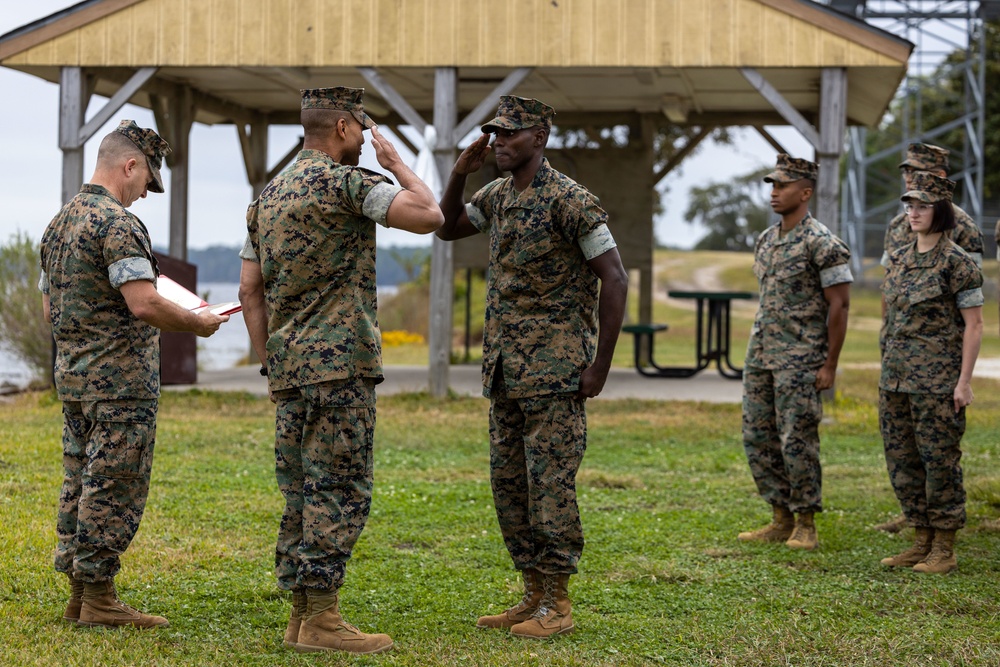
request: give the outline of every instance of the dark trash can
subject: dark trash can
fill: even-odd
[[[190,332],[161,332],[160,338],[161,346],[161,385],[193,384],[197,383],[197,336]],[[160,273],[167,276],[190,291],[197,293],[197,265],[154,251]]]

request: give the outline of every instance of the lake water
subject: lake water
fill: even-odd
[[[242,315],[238,313],[231,316],[229,321],[223,324],[216,334],[208,338],[198,338],[198,368],[204,370],[219,370],[233,367],[249,353],[250,345]],[[0,385],[9,384],[24,387],[30,380],[29,369],[8,351],[0,347]],[[201,283],[197,291],[199,295],[206,296],[210,304],[237,300],[238,283]],[[381,286],[378,291],[380,296],[393,294],[399,289],[395,286]]]

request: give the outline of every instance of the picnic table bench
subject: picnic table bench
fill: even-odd
[[[659,366],[653,358],[655,333],[669,329],[667,324],[642,323],[623,326],[622,330],[634,336],[634,358],[637,371],[646,377],[685,378],[692,377],[715,362],[720,375],[730,379],[742,379],[742,368],[735,367],[730,359],[731,339],[731,301],[738,299],[751,299],[754,295],[749,292],[719,291],[668,291],[669,297],[681,299],[695,299],[696,305],[695,366]]]

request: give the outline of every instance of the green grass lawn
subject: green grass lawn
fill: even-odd
[[[757,495],[741,449],[739,405],[598,400],[589,406],[590,443],[579,478],[579,498],[588,541],[579,575],[570,580],[577,633],[548,642],[527,642],[474,628],[478,615],[497,612],[517,600],[519,583],[499,536],[488,483],[488,403],[482,399],[435,400],[421,394],[380,398],[372,517],[357,546],[342,596],[344,616],[368,632],[389,632],[397,642],[393,652],[370,657],[296,654],[280,645],[289,605],[273,580],[273,544],[282,507],[273,472],[273,406],[267,400],[240,394],[166,393],[161,400],[156,459],[147,513],[117,582],[124,600],[171,619],[168,629],[104,631],[70,626],[60,620],[67,593],[65,579],[52,571],[55,515],[61,475],[61,407],[50,393],[28,394],[0,401],[0,665],[466,665],[754,665],[1000,665],[1000,534],[986,525],[1000,515],[1000,383],[978,378],[963,449],[970,525],[959,534],[959,571],[945,577],[887,570],[878,561],[908,546],[907,538],[876,533],[868,527],[898,512],[885,470],[876,422],[879,297],[876,289],[855,287],[836,401],[827,406],[823,438],[825,512],[818,519],[820,549],[811,553],[791,552],[782,546],[742,544],[734,536],[767,521],[768,509]],[[657,251],[657,292],[662,296],[698,268],[717,264],[720,289],[755,291],[748,254]],[[657,339],[657,362],[682,365],[693,360],[694,314],[691,307],[656,299],[653,320],[671,324]],[[755,306],[750,302],[734,310],[733,361],[740,365]],[[386,364],[426,364],[427,345],[407,345],[385,349]],[[1000,356],[995,299],[987,307],[982,357]],[[623,334],[616,349],[615,365],[632,366],[632,337]],[[474,283],[473,321],[481,328],[481,280]],[[986,276],[994,280],[997,266],[990,261]],[[637,318],[634,291],[629,313]],[[464,316],[456,312],[456,333]]]
[[[696,321],[694,301],[666,301],[667,291],[674,289],[691,289],[694,273],[707,270],[717,278],[716,290],[757,292],[756,280],[752,272],[753,254],[711,251],[655,250],[654,263],[657,268],[653,286],[653,322],[668,324],[669,330],[656,334],[654,356],[658,364],[666,366],[691,366],[694,362]],[[866,270],[864,282],[858,281],[852,288],[847,341],[840,360],[844,365],[877,363],[879,356],[878,337],[881,320],[881,299],[878,287],[883,270],[876,265]],[[410,311],[417,307],[427,309],[427,284],[416,284],[404,288],[397,300],[391,302],[378,314],[383,330],[405,328],[414,322],[425,322],[425,315],[418,316]],[[994,286],[998,269],[996,260],[986,259],[984,270],[988,295],[984,315],[983,357],[1000,357],[1000,337],[998,333],[998,310]],[[757,305],[756,300],[733,301],[731,361],[738,366],[742,364]],[[469,363],[478,364],[481,358],[486,285],[482,276],[474,275],[471,286]],[[453,361],[465,362],[465,273],[459,271],[456,275],[457,299],[453,307],[454,338],[452,347]],[[428,346],[424,345],[384,346],[383,359],[386,365],[422,365],[428,362]],[[633,336],[624,332],[619,336],[612,364],[618,367],[631,367],[634,363]],[[641,321],[638,314],[638,278],[633,275],[625,321],[633,323]]]
[[[420,394],[379,399],[373,512],[349,568],[341,605],[347,618],[365,630],[391,633],[397,644],[392,652],[366,658],[296,654],[280,645],[289,603],[275,588],[272,546],[282,506],[273,476],[273,407],[267,400],[239,394],[167,393],[162,398],[153,481],[146,516],[117,581],[124,600],[171,619],[167,629],[103,631],[70,626],[60,620],[67,593],[64,579],[51,570],[56,504],[61,476],[59,403],[48,393],[23,395],[0,405],[0,663],[4,665],[805,665],[995,665],[1000,663],[999,534],[982,526],[1000,514],[1000,383],[979,380],[964,447],[970,526],[959,534],[959,571],[945,577],[887,570],[877,561],[904,548],[908,541],[868,529],[897,510],[882,460],[875,413],[876,370],[845,370],[823,429],[825,511],[818,519],[820,548],[811,554],[737,542],[735,533],[765,523],[769,511],[757,496],[741,450],[739,405],[599,400],[589,405],[590,441],[578,484],[587,543],[579,575],[570,580],[577,633],[548,642],[528,642],[473,627],[478,615],[498,611],[518,598],[518,583],[499,536],[488,483],[487,402],[483,399],[434,400]]]

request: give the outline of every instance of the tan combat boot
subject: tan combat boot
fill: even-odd
[[[901,514],[885,522],[878,524],[872,527],[876,530],[893,534],[901,532],[905,528],[907,527],[908,521],[905,515]]]
[[[915,572],[939,574],[945,574],[957,569],[957,560],[954,551],[955,530],[935,530],[931,547],[929,554],[921,561],[912,567]]]
[[[80,625],[95,627],[109,627],[132,626],[140,628],[165,627],[169,626],[167,619],[161,616],[149,615],[133,608],[118,599],[113,580],[94,583],[84,583],[83,598],[79,621]]]
[[[775,505],[771,507],[773,514],[772,522],[762,528],[752,531],[738,533],[738,539],[742,541],[783,542],[788,540],[794,530],[794,516],[786,507]]]
[[[787,547],[794,549],[814,550],[818,545],[818,539],[816,527],[814,521],[814,516],[812,512],[804,512],[795,515],[795,525],[791,536],[785,543]]]
[[[316,590],[310,589],[307,593],[307,609],[299,627],[298,640],[295,649],[301,652],[340,651],[356,654],[369,654],[383,652],[393,647],[393,641],[387,634],[365,634],[344,620],[339,612],[337,592],[327,590]]]
[[[542,598],[541,574],[533,568],[522,569],[522,577],[524,585],[524,593],[520,602],[514,606],[497,615],[485,616],[479,618],[477,622],[477,628],[510,628],[515,625],[530,619],[537,609]]]
[[[307,597],[305,591],[292,591],[292,606],[289,620],[284,634],[283,641],[284,645],[290,648],[294,648],[297,644],[301,621],[307,610]]]
[[[82,581],[77,580],[72,573],[66,573],[70,584],[71,595],[64,612],[63,619],[72,623],[76,623],[79,621],[83,598],[84,585]]]
[[[893,567],[912,567],[924,560],[928,555],[931,550],[934,531],[932,528],[924,527],[915,527],[915,539],[913,545],[908,549],[894,556],[885,558],[880,561],[882,565]]]
[[[513,636],[535,639],[546,639],[555,635],[572,633],[575,627],[572,619],[571,606],[567,588],[570,574],[557,574],[551,575],[540,573],[542,579],[543,597],[535,613],[527,620],[512,626],[510,631]]]

